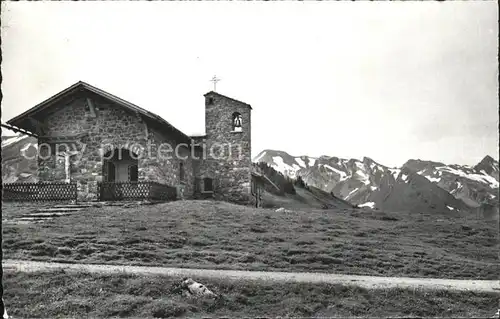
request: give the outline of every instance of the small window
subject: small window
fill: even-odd
[[[182,163],[179,163],[179,178],[181,182],[185,181],[185,174],[184,167],[184,163],[180,162]]]
[[[214,103],[214,99],[212,97],[208,97],[207,100],[207,105],[213,105]]]
[[[203,191],[206,192],[213,192],[213,180],[210,178],[204,178],[203,181]]]
[[[137,182],[138,180],[138,166],[136,165],[130,165],[128,168],[129,181],[133,182]]]
[[[232,114],[232,128],[234,132],[241,132],[242,130],[242,116],[240,113],[236,112]]]

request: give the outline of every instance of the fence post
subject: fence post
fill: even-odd
[[[78,204],[78,197],[77,186],[76,182],[73,182],[71,183],[73,187],[72,187],[74,195],[74,199],[75,205]]]
[[[184,188],[185,186],[181,184],[177,186],[176,191],[176,199],[184,200]]]
[[[97,200],[98,194],[98,190],[97,181],[89,181],[88,183],[89,199],[90,201],[94,201]]]

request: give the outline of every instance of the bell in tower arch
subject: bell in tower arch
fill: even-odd
[[[241,132],[242,130],[242,116],[240,113],[236,112],[232,114],[233,120],[232,126],[233,130],[233,131],[237,132]]]

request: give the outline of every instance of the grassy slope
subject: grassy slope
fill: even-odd
[[[306,210],[315,209],[322,209],[325,205],[330,208],[335,209],[343,209],[352,208],[353,205],[341,199],[334,197],[328,193],[314,187],[311,187],[307,190],[296,186],[296,194],[286,194],[281,196],[264,191],[262,195],[263,207],[268,208],[276,208],[283,207],[289,209],[302,209]]]
[[[128,208],[116,207],[93,208],[75,215],[61,217],[39,224],[3,224],[4,258],[70,261],[90,263],[101,263],[259,270],[312,271],[376,275],[456,278],[497,279],[499,271],[498,260],[498,225],[479,220],[454,219],[436,215],[373,212],[360,210],[312,210],[289,213],[277,213],[272,210],[258,209],[210,201],[180,201],[163,204]],[[4,218],[29,210],[5,203],[2,212]]]
[[[202,282],[211,289],[224,296],[219,301],[186,298],[174,292],[175,285],[180,282],[180,278],[149,276],[142,277],[122,274],[110,275],[102,275],[83,273],[70,275],[63,272],[39,273],[6,273],[4,277],[5,299],[9,315],[16,317],[66,318],[71,317],[137,317],[142,318],[193,317],[216,317],[227,316],[235,318],[245,316],[252,317],[261,316],[274,317],[279,316],[302,317],[341,317],[354,316],[377,317],[403,316],[444,317],[488,317],[496,312],[499,294],[474,293],[470,292],[427,291],[396,289],[380,290],[372,291],[360,288],[325,284],[311,284],[256,282],[212,280]]]

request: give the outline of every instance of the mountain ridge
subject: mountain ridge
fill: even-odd
[[[332,193],[336,196],[357,205],[388,210],[420,210],[475,211],[484,205],[492,205],[498,207],[498,161],[487,155],[478,163],[474,166],[453,164],[448,165],[442,162],[417,159],[410,159],[400,167],[388,167],[365,155],[362,159],[348,159],[325,155],[317,157],[299,156],[292,156],[284,151],[267,149],[259,153],[253,160],[258,161],[264,161],[278,171],[291,178],[301,177],[307,184]]]

